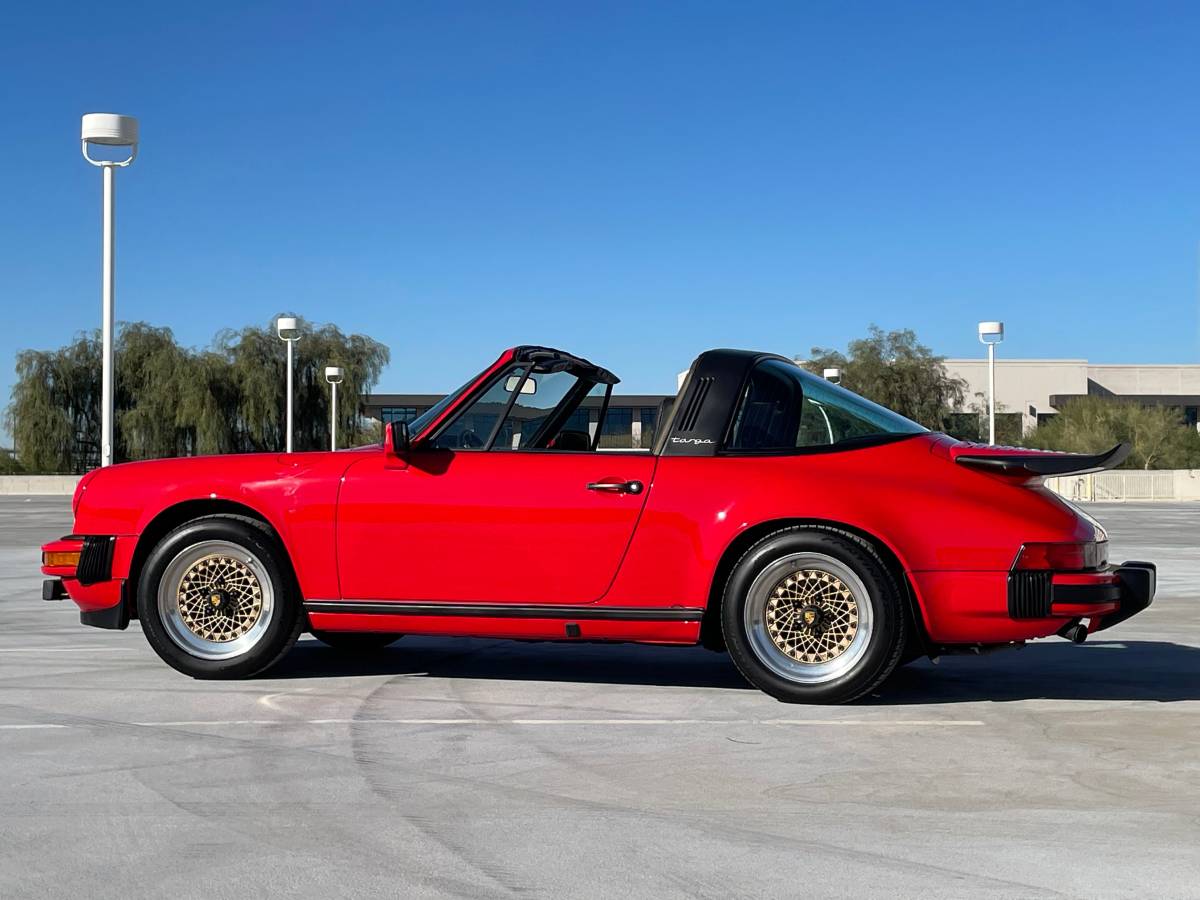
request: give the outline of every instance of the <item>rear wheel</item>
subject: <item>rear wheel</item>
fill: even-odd
[[[354,653],[366,653],[383,649],[400,639],[404,635],[397,633],[369,632],[335,632],[319,630],[312,630],[312,635],[316,638],[330,647],[343,652]]]
[[[276,539],[258,521],[238,516],[210,516],[184,524],[164,537],[149,555],[139,580],[137,604],[143,631],[155,652],[173,668],[197,678],[222,679],[248,677],[269,668],[287,652],[299,636],[302,618],[294,583]]]
[[[906,643],[906,624],[902,597],[893,577],[871,549],[853,536],[831,529],[791,528],[774,533],[753,546],[734,567],[723,598],[722,623],[725,639],[735,664],[750,682],[781,701],[803,703],[841,703],[856,699],[877,687],[896,667]]]

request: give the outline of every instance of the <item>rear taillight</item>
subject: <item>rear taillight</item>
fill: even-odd
[[[1016,571],[1043,570],[1066,571],[1083,571],[1101,568],[1107,564],[1108,554],[1108,541],[1094,542],[1064,543],[1030,543],[1023,545],[1013,567]]]

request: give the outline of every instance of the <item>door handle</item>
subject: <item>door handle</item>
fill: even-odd
[[[586,485],[588,490],[615,493],[620,493],[639,494],[644,490],[644,486],[642,482],[635,480],[630,481],[618,482],[591,482]]]

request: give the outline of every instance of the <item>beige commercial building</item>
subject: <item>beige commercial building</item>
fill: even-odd
[[[1084,359],[996,359],[996,394],[998,415],[1021,416],[1022,434],[1030,431],[1040,419],[1056,414],[1063,404],[1072,398],[1091,395],[1144,404],[1181,408],[1187,423],[1196,427],[1200,410],[1200,365],[1093,364]],[[946,359],[945,366],[950,374],[964,379],[968,385],[965,403],[959,411],[964,413],[987,408],[988,366],[986,358],[976,359]]]

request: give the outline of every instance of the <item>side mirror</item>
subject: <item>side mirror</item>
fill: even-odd
[[[390,422],[385,425],[384,440],[384,451],[386,456],[390,458],[401,459],[406,455],[410,447],[410,443],[407,422]]]

